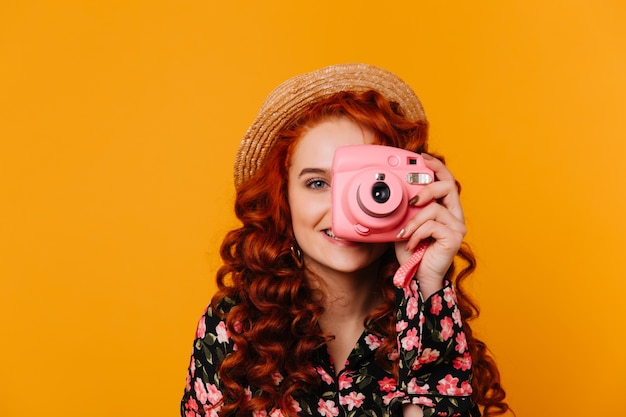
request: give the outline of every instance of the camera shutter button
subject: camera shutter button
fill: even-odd
[[[355,231],[359,234],[365,236],[370,234],[370,229],[358,223],[354,225],[354,227]]]
[[[400,164],[400,160],[398,156],[394,155],[388,157],[388,164],[393,167],[395,167],[399,165]]]

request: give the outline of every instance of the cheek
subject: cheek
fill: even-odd
[[[293,223],[300,222],[303,217],[306,218],[306,204],[304,204],[304,200],[302,197],[302,195],[295,190],[288,188],[288,200],[289,208],[291,215]]]
[[[294,230],[299,227],[314,227],[324,219],[326,215],[330,213],[330,202],[323,196],[316,196],[314,197],[297,194],[290,194],[289,201],[292,223]]]
[[[291,216],[294,222],[296,221],[301,222],[306,222],[312,220],[316,213],[316,207],[314,203],[298,197],[294,196],[295,197],[290,199],[290,206]]]

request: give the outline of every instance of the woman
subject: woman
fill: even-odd
[[[181,416],[287,416],[304,415],[337,416],[478,416],[480,405],[486,417],[508,411],[498,372],[483,343],[474,338],[467,321],[477,316],[476,307],[462,290],[462,283],[474,268],[474,257],[463,241],[465,225],[456,182],[441,160],[427,154],[427,122],[418,98],[407,84],[391,73],[370,65],[350,64],[329,67],[290,79],[271,92],[241,144],[235,161],[236,213],[243,226],[228,233],[220,249],[224,263],[217,275],[218,291],[199,322],[181,410]],[[421,208],[408,220],[393,243],[360,243],[337,238],[332,231],[331,206],[331,164],[335,150],[342,145],[383,144],[420,153],[437,179],[412,196],[410,203]],[[400,265],[419,259],[411,254],[420,253],[421,261],[410,271],[406,285],[393,286]]]

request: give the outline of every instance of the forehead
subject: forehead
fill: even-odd
[[[368,129],[346,118],[334,118],[320,123],[309,129],[299,140],[294,150],[292,157],[291,165],[295,167],[330,167],[335,150],[341,146],[374,143],[374,134]]]

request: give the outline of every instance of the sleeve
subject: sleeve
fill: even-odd
[[[226,328],[225,321],[216,314],[211,307],[208,307],[203,314],[198,323],[190,362],[186,379],[185,391],[181,401],[181,417],[192,417],[217,416],[222,402],[221,384],[218,372],[218,366],[228,352],[232,351],[232,345]]]
[[[418,281],[414,278],[405,287],[396,289],[398,346],[399,354],[399,372],[398,389],[403,395],[398,397],[402,404],[416,404],[421,406],[424,412],[424,417],[437,416],[457,417],[462,416],[471,417],[481,415],[471,399],[472,360],[470,356],[454,289],[450,282],[446,281],[443,288],[424,302],[421,298]]]

